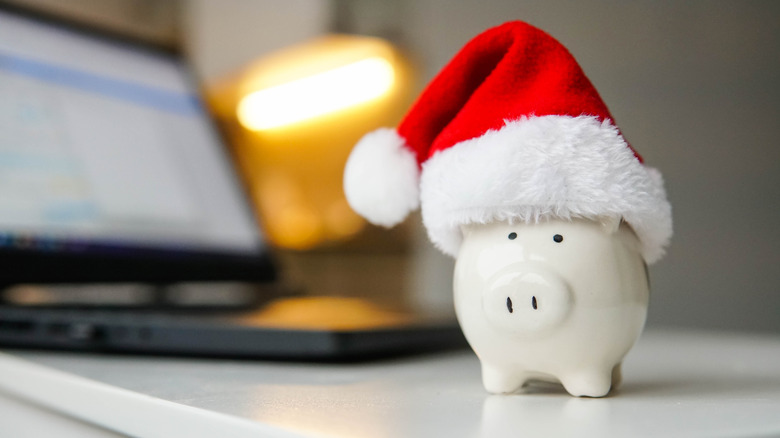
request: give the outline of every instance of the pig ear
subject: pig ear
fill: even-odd
[[[600,220],[603,230],[609,234],[613,234],[618,230],[621,223],[623,221],[621,217],[604,217],[600,218]]]

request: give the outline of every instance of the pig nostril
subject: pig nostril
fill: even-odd
[[[538,309],[538,305],[537,300],[535,296],[533,296],[532,299],[532,306],[534,310]]]
[[[507,297],[506,304],[507,308],[509,312],[509,313],[513,313],[513,307],[512,302],[510,297]]]

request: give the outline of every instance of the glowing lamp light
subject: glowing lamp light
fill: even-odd
[[[370,246],[373,239],[381,242],[383,237],[367,227],[367,223],[350,208],[344,196],[342,180],[344,164],[353,146],[364,134],[381,126],[395,126],[410,102],[413,70],[404,53],[389,42],[378,38],[356,35],[323,35],[267,54],[210,85],[210,103],[227,127],[255,201],[254,205],[269,241],[280,248],[302,251],[320,247],[331,250],[365,232]],[[356,249],[365,243],[356,243]]]
[[[241,124],[248,129],[256,131],[280,127],[337,111],[381,97],[391,89],[395,80],[395,74],[393,66],[389,61],[381,57],[372,57],[269,88],[256,91],[242,98],[237,109],[237,115]]]

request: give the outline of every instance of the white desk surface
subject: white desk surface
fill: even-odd
[[[359,364],[310,364],[275,362],[89,355],[65,353],[13,351],[0,354],[0,394],[26,400],[132,437],[181,436],[429,437],[614,436],[715,437],[780,436],[780,336],[681,331],[647,331],[624,363],[624,384],[616,394],[602,399],[572,398],[559,387],[544,387],[525,393],[506,396],[487,395],[481,387],[478,360],[469,350]]]

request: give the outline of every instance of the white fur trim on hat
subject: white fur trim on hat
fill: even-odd
[[[612,123],[588,116],[573,117],[552,115],[507,121],[501,129],[487,132],[480,137],[464,141],[434,155],[423,164],[420,191],[423,221],[434,244],[447,254],[456,256],[462,239],[460,225],[495,221],[534,222],[547,218],[591,218],[608,217],[623,218],[635,231],[641,242],[643,256],[647,263],[653,263],[661,257],[672,233],[671,205],[667,201],[660,173],[640,163]]]
[[[367,134],[359,141],[352,151],[345,166],[344,179],[344,190],[348,203],[359,214],[374,224],[391,227],[403,221],[411,211],[417,210],[419,203],[419,169],[414,152],[405,146],[405,141],[394,129],[382,128]]]

